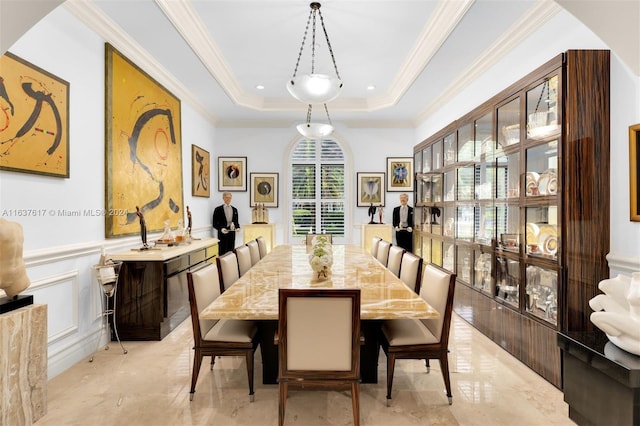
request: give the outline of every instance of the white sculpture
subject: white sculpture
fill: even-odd
[[[605,332],[610,341],[618,347],[636,355],[640,355],[640,272],[633,272],[631,277],[620,274],[614,278],[600,281],[598,287],[605,294],[600,294],[589,300],[589,305],[594,311],[590,317],[592,323]]]
[[[30,281],[26,272],[26,267],[23,258],[23,242],[24,240],[22,226],[16,222],[11,222],[4,219],[0,218],[0,288],[4,290],[7,296],[11,298],[17,295],[30,286]]]

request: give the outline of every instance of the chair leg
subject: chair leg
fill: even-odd
[[[386,398],[387,406],[391,406],[391,396],[393,379],[395,364],[395,355],[389,351],[387,354],[387,394]]]
[[[452,398],[450,378],[449,372],[448,361],[448,357],[446,352],[441,355],[439,359],[443,377],[445,384],[449,405],[452,405]]]
[[[248,351],[246,355],[247,372],[248,376],[249,390],[250,402],[254,402],[255,398],[254,391],[254,351]]]
[[[427,371],[427,373],[430,373],[430,362],[428,358],[425,359],[425,364]]]
[[[210,370],[212,371],[214,368],[215,360],[216,356],[214,355],[211,356]]]
[[[359,397],[360,399],[359,390],[359,382],[353,382],[352,385],[352,404],[353,408],[354,426],[359,426],[360,415],[359,408]]]
[[[194,361],[193,366],[191,386],[190,395],[190,401],[192,401],[194,397],[195,389],[203,357],[202,353],[199,349],[195,348]]]
[[[287,382],[280,382],[279,385],[279,426],[283,426],[284,422],[286,406],[287,395],[288,391],[287,386],[288,386]]]

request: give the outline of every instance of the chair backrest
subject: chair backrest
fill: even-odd
[[[404,254],[406,250],[401,247],[397,246],[391,246],[389,249],[387,268],[395,275],[399,278],[401,267],[401,261]]]
[[[296,378],[315,380],[330,379],[358,379],[360,374],[360,289],[279,289],[279,318],[278,329],[279,373],[281,380]]]
[[[235,247],[234,251],[236,255],[239,275],[240,277],[244,275],[252,266],[252,261],[251,257],[250,248],[246,245]]]
[[[381,240],[378,244],[378,249],[376,257],[379,262],[386,267],[388,262],[389,248],[390,250],[391,244],[391,243],[385,240]]]
[[[255,240],[251,240],[246,243],[250,251],[251,258],[251,262],[252,266],[259,262],[260,258],[261,259],[259,246],[257,241]]]
[[[259,248],[260,259],[264,258],[267,254],[268,250],[265,238],[262,236],[255,238]]]
[[[401,264],[400,275],[399,277],[406,285],[417,293],[419,293],[422,279],[423,259],[420,257],[410,252],[405,252],[402,258]]]
[[[218,273],[216,265],[212,263],[208,263],[203,267],[187,273],[187,282],[194,339],[196,345],[219,320],[203,319],[199,319],[199,313],[217,298],[220,294],[220,286]]]
[[[445,348],[448,343],[448,339],[456,278],[456,274],[440,268],[432,264],[427,264],[424,268],[420,295],[426,302],[440,313],[440,317],[435,319],[421,319],[423,323]]]
[[[372,256],[377,257],[379,242],[383,239],[377,236],[372,238],[371,250],[370,252]]]
[[[216,257],[216,262],[219,276],[220,286],[220,291],[223,292],[239,279],[239,268],[236,254],[233,252],[228,252],[220,256]]]
[[[306,245],[311,245],[314,237],[318,236],[319,235],[323,236],[327,238],[328,243],[332,244],[332,234],[306,234]]]

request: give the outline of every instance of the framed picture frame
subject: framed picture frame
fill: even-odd
[[[414,176],[413,157],[387,157],[387,166],[386,170],[387,176],[387,191],[392,192],[413,191],[414,185]]]
[[[199,197],[210,197],[210,156],[209,152],[197,146],[192,144],[192,195]]]
[[[279,195],[279,173],[251,173],[250,175],[251,188],[250,195],[250,207],[253,207],[261,203],[265,207],[278,207]]]
[[[629,126],[629,147],[630,169],[630,220],[636,222],[640,222],[640,141],[640,124]]]
[[[247,176],[246,172],[247,168],[247,157],[218,157],[218,190],[222,192],[226,191],[247,192]]]
[[[70,169],[69,140],[69,107],[70,83],[7,51],[0,59],[0,80],[3,93],[1,97],[2,107],[0,111],[0,169],[18,172],[68,178]]]
[[[109,44],[105,42],[105,104],[105,157],[106,161],[105,170],[106,177],[105,206],[108,211],[124,213],[105,216],[105,236],[112,237],[137,234],[141,231],[136,210],[140,209],[149,232],[163,230],[167,221],[170,227],[176,227],[179,220],[184,218],[183,208],[181,114],[181,101],[144,71]]]
[[[384,207],[385,203],[385,173],[357,172],[357,207],[380,206]]]

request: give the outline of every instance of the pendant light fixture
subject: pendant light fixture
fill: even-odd
[[[318,103],[326,103],[336,98],[339,94],[342,88],[342,82],[338,71],[333,52],[320,10],[321,4],[313,1],[310,5],[311,10],[307,22],[304,35],[293,75],[287,84],[287,88],[290,94],[295,98],[307,104]],[[315,73],[316,26],[316,16],[319,16],[335,72],[335,76],[325,74]],[[299,65],[306,41],[310,23],[312,24],[311,39],[311,70],[310,74],[297,75]]]
[[[311,139],[320,139],[329,136],[333,132],[334,128],[331,123],[331,121],[326,104],[324,106],[328,121],[328,124],[320,123],[312,123],[311,120],[312,105],[310,103],[308,106],[307,119],[306,123],[301,124],[297,125],[297,129],[300,134],[305,137]]]

